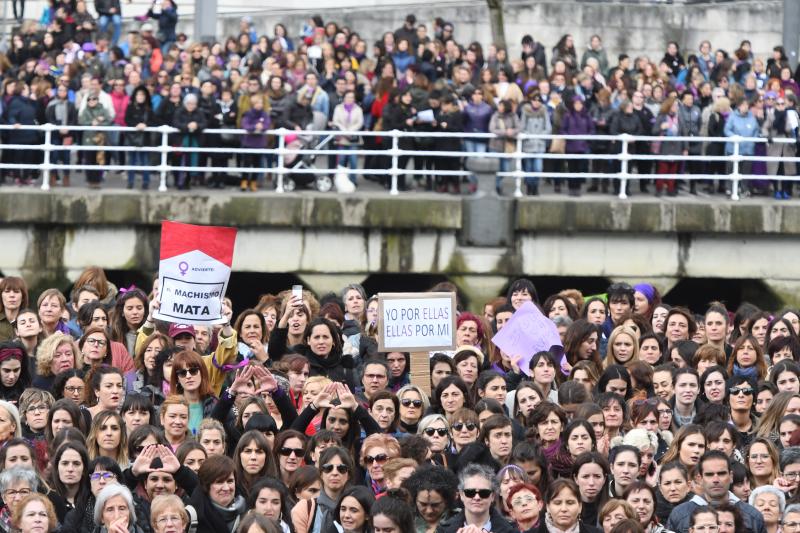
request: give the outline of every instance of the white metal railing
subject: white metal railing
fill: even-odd
[[[497,137],[493,134],[432,132],[374,131],[343,132],[336,130],[301,130],[276,129],[263,132],[277,137],[277,147],[268,149],[254,149],[219,147],[184,147],[170,144],[170,136],[181,132],[171,126],[149,127],[142,130],[131,127],[66,126],[46,124],[33,126],[0,125],[0,131],[33,130],[44,133],[43,143],[34,145],[11,143],[0,145],[2,150],[42,150],[43,163],[35,166],[0,162],[0,170],[40,170],[42,174],[41,190],[50,190],[50,172],[62,170],[143,171],[160,173],[159,191],[167,191],[168,172],[192,172],[229,173],[231,166],[181,166],[169,164],[169,154],[173,152],[207,154],[271,154],[276,156],[276,165],[271,168],[234,168],[237,172],[262,174],[268,170],[276,175],[276,192],[285,193],[284,180],[288,174],[327,175],[337,170],[325,168],[287,166],[287,157],[322,156],[329,155],[384,156],[390,159],[389,169],[347,168],[348,173],[362,176],[377,175],[391,177],[390,194],[398,195],[398,177],[405,173],[421,176],[472,176],[473,172],[466,170],[407,170],[399,167],[400,156],[425,157],[453,157],[469,159],[506,159],[513,162],[513,170],[497,173],[498,177],[515,179],[515,197],[523,196],[521,186],[523,178],[599,178],[620,180],[619,198],[625,199],[627,181],[640,179],[731,180],[731,200],[739,200],[739,183],[751,179],[793,181],[800,179],[796,176],[741,174],[740,169],[741,162],[792,162],[800,164],[800,157],[746,156],[740,153],[741,143],[765,143],[769,139],[738,137],[668,137],[617,135],[540,135],[520,134],[514,139],[515,149],[509,153],[425,150],[405,150],[400,148],[400,139],[425,137],[488,141]],[[53,132],[64,129],[75,132],[96,132],[148,133],[160,139],[146,147],[62,145],[53,143]],[[160,154],[160,163],[156,165],[134,165],[52,164],[52,152],[97,152],[145,152]],[[733,143],[733,154],[722,156],[692,155],[663,155],[629,153],[633,143],[639,141],[654,142]],[[630,172],[630,163],[636,161],[660,161],[665,160],[677,162],[712,161],[731,163],[729,174],[639,174]],[[613,153],[602,154],[538,153],[525,152],[522,147],[525,140],[552,141],[556,139],[598,141],[612,141],[619,144]],[[596,172],[578,173],[546,171],[538,172],[523,172],[523,159],[566,160],[570,159],[615,161],[619,163],[619,171],[602,173]],[[318,148],[287,145],[287,138],[292,136],[307,139],[330,139],[339,135],[390,138],[390,147],[386,149],[352,149]],[[228,134],[243,135],[251,133],[240,129],[206,129],[203,134]],[[795,143],[793,138],[773,138],[773,143]]]

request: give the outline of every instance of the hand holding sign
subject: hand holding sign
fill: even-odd
[[[493,337],[492,342],[506,354],[520,356],[517,363],[519,367],[526,375],[531,376],[532,374],[529,368],[530,362],[534,354],[541,351],[550,351],[558,359],[564,351],[556,326],[550,319],[543,315],[537,306],[530,302],[526,302],[516,311],[502,329]]]

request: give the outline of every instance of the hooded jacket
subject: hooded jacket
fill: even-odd
[[[553,130],[548,111],[543,104],[537,111],[530,102],[525,102],[522,106],[520,132],[526,134],[550,134]],[[546,150],[546,141],[541,139],[527,139],[523,141],[522,150],[528,153],[544,153]]]

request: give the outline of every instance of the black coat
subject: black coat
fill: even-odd
[[[76,107],[73,103],[66,101],[67,109],[67,125],[77,125],[78,112]],[[60,124],[56,122],[55,107],[57,100],[52,100],[45,111],[45,122],[51,124]],[[58,136],[59,139],[62,139],[61,135],[57,129],[53,133],[54,136]],[[73,131],[70,131],[68,137],[72,137],[77,133]]]
[[[490,519],[492,528],[490,533],[518,533],[518,529],[501,515],[493,504],[490,511]],[[455,533],[464,526],[465,520],[465,514],[463,510],[453,516],[443,521],[437,526],[436,533]],[[597,533],[594,531],[585,531],[581,529],[580,533]],[[548,533],[546,529],[541,533]]]
[[[13,97],[8,104],[6,112],[7,122],[9,125],[20,124],[24,126],[36,125],[38,108],[35,101],[29,98],[18,95]],[[21,129],[10,132],[9,137],[9,142],[20,144],[38,144],[40,140],[39,132],[27,129]]]
[[[416,113],[415,108],[401,104],[390,103],[384,108],[383,115],[383,127],[384,131],[390,131],[394,130],[405,131],[411,131],[414,127],[406,125],[406,120],[415,117]],[[401,137],[399,140],[399,148],[403,150],[414,150],[413,137]]]
[[[193,111],[188,111],[184,106],[180,106],[175,112],[173,120],[173,126],[180,130],[183,140],[195,141],[199,144],[202,144],[203,131],[207,126],[207,119],[205,114],[199,106]],[[197,128],[192,132],[189,131],[188,126],[192,122],[197,123]]]
[[[139,104],[132,101],[126,109],[125,116],[125,122],[128,127],[134,127],[142,123],[148,126],[152,126],[157,124],[157,118],[150,105],[146,104]],[[128,145],[139,147],[151,146],[151,135],[146,132],[127,132],[125,136]]]
[[[452,113],[441,113],[438,118],[437,130],[443,132],[460,133],[464,133],[464,125],[463,114],[459,110]],[[447,138],[444,137],[435,139],[435,145],[437,150],[444,151],[461,151],[461,139],[455,137]]]

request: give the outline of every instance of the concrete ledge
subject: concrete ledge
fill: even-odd
[[[385,194],[360,194],[349,196],[306,192],[280,195],[273,193],[248,194],[234,193],[225,195],[196,193],[182,194],[153,192],[145,194],[131,191],[103,191],[99,193],[77,190],[53,192],[3,190],[0,194],[0,213],[3,213],[2,223],[11,225],[28,224],[51,224],[156,225],[166,219],[203,224],[239,226],[381,228],[441,230],[459,230],[462,223],[462,198],[444,195],[420,194],[390,197]]]
[[[692,197],[659,200],[654,198],[634,198],[623,201],[613,198],[588,197],[576,199],[524,198],[517,201],[515,227],[516,231],[557,231],[577,233],[591,232],[616,233],[703,233],[746,234],[781,234],[800,235],[800,202],[778,203],[770,199],[750,199],[739,202],[722,201],[718,199],[706,201],[702,198]]]

